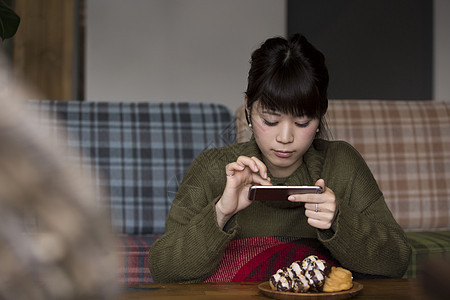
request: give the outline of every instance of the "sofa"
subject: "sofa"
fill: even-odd
[[[248,139],[251,134],[246,123],[242,106],[235,113],[222,104],[201,103],[94,102],[31,100],[26,107],[36,115],[40,126],[56,139],[54,141],[77,151],[67,153],[67,159],[77,162],[98,187],[98,203],[110,213],[111,227],[117,237],[117,252],[121,262],[118,276],[120,283],[149,283],[153,281],[148,269],[148,251],[152,243],[164,233],[164,224],[172,201],[185,172],[196,156],[202,151],[211,147],[219,147]],[[430,101],[336,100],[330,100],[327,118],[332,139],[346,140],[358,150],[366,160],[385,195],[385,199],[395,218],[406,232],[413,250],[412,258],[405,277],[416,277],[424,261],[431,257],[450,259],[450,103]],[[62,131],[64,135],[54,135],[58,131]]]
[[[185,172],[195,157],[206,148],[223,146],[235,142],[235,125],[233,113],[223,105],[203,103],[133,103],[30,100],[27,107],[36,117],[38,123],[56,143],[73,150],[65,154],[68,160],[81,166],[84,173],[95,181],[99,204],[110,213],[111,227],[117,237],[117,250],[120,266],[117,277],[121,283],[144,283],[153,281],[148,269],[148,251],[151,244],[164,233],[165,222],[170,206]]]

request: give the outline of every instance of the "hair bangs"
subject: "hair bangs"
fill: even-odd
[[[283,64],[265,83],[264,90],[259,98],[260,104],[263,108],[281,112],[282,113],[297,116],[305,116],[315,118],[321,118],[325,112],[321,108],[321,97],[314,80],[309,74],[303,65]]]

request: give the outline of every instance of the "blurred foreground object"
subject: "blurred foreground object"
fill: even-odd
[[[70,165],[63,158],[63,150],[50,142],[33,121],[33,116],[26,115],[21,99],[28,93],[9,81],[8,73],[2,68],[0,72],[0,299],[112,299],[115,294],[117,261],[114,256],[114,242],[106,215],[100,211],[93,189],[89,184],[89,180],[79,167]],[[0,65],[5,66],[4,57],[0,54]]]

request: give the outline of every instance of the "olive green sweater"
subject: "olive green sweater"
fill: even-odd
[[[289,178],[275,178],[268,174],[273,184],[294,185],[314,185],[319,178],[325,179],[325,184],[335,192],[338,209],[338,213],[335,222],[335,231],[316,229],[308,224],[303,203],[265,202],[255,202],[232,217],[223,230],[218,226],[215,210],[215,204],[220,198],[226,183],[225,166],[231,162],[236,161],[239,155],[262,157],[260,151],[253,138],[251,141],[220,148],[206,150],[196,158],[185,175],[167,219],[165,234],[152,245],[149,254],[149,268],[155,282],[191,282],[202,281],[214,273],[229,242],[234,239],[259,236],[279,236],[317,238],[344,267],[360,273],[398,277],[403,275],[408,265],[411,250],[404,233],[393,217],[371,172],[363,159],[355,149],[345,142],[316,140],[304,156],[303,163]]]

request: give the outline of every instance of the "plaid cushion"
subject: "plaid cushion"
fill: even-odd
[[[406,278],[414,278],[420,274],[420,270],[426,266],[425,262],[429,259],[443,259],[450,260],[450,231],[434,231],[432,232],[407,232],[407,236],[412,249],[412,254],[409,266],[404,276]]]
[[[29,107],[38,117],[40,123],[52,133],[60,129],[70,137],[56,141],[84,155],[70,155],[69,159],[80,161],[84,168],[95,176],[96,184],[109,195],[105,200],[111,211],[113,228],[120,233],[137,234],[159,234],[164,232],[165,220],[181,179],[194,158],[201,152],[207,148],[223,146],[235,142],[235,128],[233,115],[224,105],[203,103],[136,103],[60,101],[29,101]]]
[[[337,100],[330,102],[327,119],[334,139],[345,140],[352,144],[364,157],[385,196],[386,201],[394,216],[401,226],[407,231],[413,231],[439,229],[450,229],[450,103],[430,101],[379,101]]]

